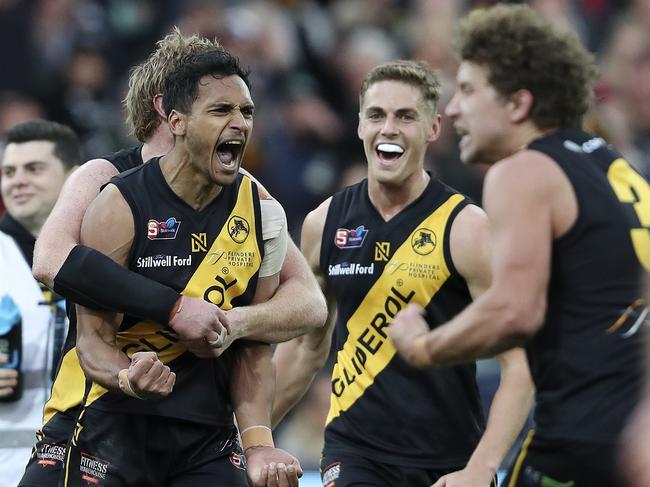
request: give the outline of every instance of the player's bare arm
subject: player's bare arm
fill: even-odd
[[[273,358],[276,369],[276,400],[273,407],[272,420],[274,427],[300,399],[308,389],[316,374],[324,365],[327,359],[331,345],[331,338],[336,318],[336,311],[332,301],[328,300],[329,314],[325,326],[277,346]],[[306,216],[302,229],[301,247],[307,261],[321,288],[324,288],[324,280],[319,267],[321,242],[325,221],[329,207],[330,198]]]
[[[254,305],[232,309],[227,313],[229,322],[242,336],[268,343],[281,343],[323,326],[327,316],[327,308],[323,294],[307,262],[295,244],[289,238],[285,257],[280,276],[280,285],[271,299]],[[273,199],[263,186],[247,171],[239,170],[258,184],[260,199],[267,202]]]
[[[505,455],[523,426],[530,409],[534,390],[524,351],[519,347],[496,356],[501,369],[501,380],[490,409],[486,430],[465,468],[442,477],[436,482],[435,487],[449,487],[457,485],[478,486],[488,486],[492,482]],[[459,214],[453,222],[450,234],[450,245],[452,260],[458,271],[467,283],[472,298],[476,299],[489,288],[491,281],[491,272],[490,261],[491,251],[488,219],[484,211],[473,205],[468,205]],[[390,328],[392,337],[398,350],[403,351],[429,332],[429,328],[422,316],[422,310],[414,307],[397,316]],[[404,333],[408,333],[414,339],[409,343],[404,341]],[[425,350],[421,350],[424,358],[419,360],[426,360]]]
[[[165,364],[161,363],[154,352],[135,353],[131,360],[116,346],[116,335],[123,316],[117,313],[92,310],[79,306],[78,311],[77,342],[77,351],[80,363],[87,377],[108,389],[119,390],[142,399],[164,396],[171,392],[176,377]],[[106,188],[88,208],[81,227],[81,243],[104,253],[120,265],[126,265],[134,236],[133,219],[128,205],[117,189],[111,185]],[[112,232],[106,232],[106,228],[111,228]]]
[[[85,163],[69,176],[59,195],[57,202],[42,228],[36,243],[34,251],[33,270],[34,277],[49,287],[53,287],[55,277],[73,247],[79,243],[82,219],[89,205],[98,194],[102,185],[106,184],[118,172],[114,165],[105,159],[94,159]]]
[[[237,342],[237,356],[231,379],[231,394],[236,418],[242,437],[243,448],[247,459],[248,474],[254,486],[298,486],[298,479],[303,474],[298,460],[283,450],[274,447],[270,426],[270,418],[275,390],[275,371],[272,361],[272,352],[269,344],[246,340]],[[259,279],[253,304],[266,301],[275,293],[279,283],[279,273]]]
[[[546,296],[549,277],[552,241],[566,232],[572,226],[577,214],[577,205],[573,191],[566,177],[550,158],[536,151],[524,151],[500,162],[489,171],[485,181],[484,206],[490,219],[491,239],[494,250],[492,258],[493,281],[488,290],[448,323],[420,337],[415,347],[420,365],[449,364],[490,356],[518,345],[531,336],[541,327],[546,308]]]

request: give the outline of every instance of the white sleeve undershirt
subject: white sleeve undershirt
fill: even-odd
[[[259,270],[259,278],[271,276],[279,272],[283,264],[287,249],[288,241],[288,236],[286,216],[284,210],[278,201],[272,199],[267,200],[260,200],[262,221],[262,236],[264,243],[264,257]]]

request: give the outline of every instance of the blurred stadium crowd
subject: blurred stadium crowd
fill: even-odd
[[[471,7],[495,2],[473,0],[0,0],[0,57],[3,66],[0,81],[0,133],[22,121],[39,116],[71,125],[81,137],[87,158],[100,156],[135,143],[124,123],[121,101],[124,95],[129,68],[150,54],[156,41],[177,24],[183,32],[215,37],[251,68],[256,115],[255,130],[244,163],[285,206],[291,233],[297,237],[304,215],[341,186],[354,182],[365,175],[363,148],[357,137],[358,91],[362,77],[377,63],[396,58],[423,58],[437,69],[443,81],[442,108],[452,93],[456,62],[450,50],[456,20]],[[553,20],[578,33],[597,58],[602,70],[596,95],[597,103],[588,120],[591,129],[612,142],[643,172],[650,176],[650,0],[534,0],[527,2]],[[281,432],[280,444],[299,455],[304,467],[316,468],[322,442],[322,427],[327,410],[329,382],[324,373]],[[443,121],[443,137],[431,146],[428,156],[429,168],[443,180],[480,202],[481,168],[467,168],[459,164],[453,129]]]

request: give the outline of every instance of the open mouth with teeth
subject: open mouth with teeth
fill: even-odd
[[[386,143],[382,143],[377,146],[376,151],[378,155],[380,160],[384,162],[393,162],[399,159],[404,153],[404,149],[400,146],[395,144]]]
[[[221,143],[217,146],[216,153],[217,157],[222,165],[227,168],[232,168],[236,167],[240,159],[243,149],[243,141],[239,140],[229,140]]]

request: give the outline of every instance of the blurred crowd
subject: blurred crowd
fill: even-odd
[[[4,67],[0,80],[0,133],[22,121],[40,116],[70,125],[80,135],[87,158],[100,156],[135,143],[124,123],[121,101],[124,95],[129,68],[149,55],[156,41],[177,24],[183,32],[215,37],[251,69],[256,114],[255,131],[243,166],[252,171],[285,206],[292,235],[297,236],[305,214],[340,187],[364,177],[365,166],[362,146],[357,137],[358,92],[362,77],[377,63],[396,58],[423,58],[437,69],[443,82],[442,108],[452,95],[456,61],[451,50],[456,20],[471,7],[495,2],[473,0],[131,0],[0,0],[0,58]],[[631,163],[650,176],[650,0],[530,0],[529,4],[566,28],[576,32],[595,55],[602,70],[594,109],[587,121],[590,129],[614,143]],[[288,450],[305,453],[302,466],[313,467],[317,464],[327,403],[328,379],[324,373],[281,432]],[[443,122],[442,138],[431,146],[427,159],[432,173],[480,202],[481,168],[469,168],[459,164],[453,128]]]

